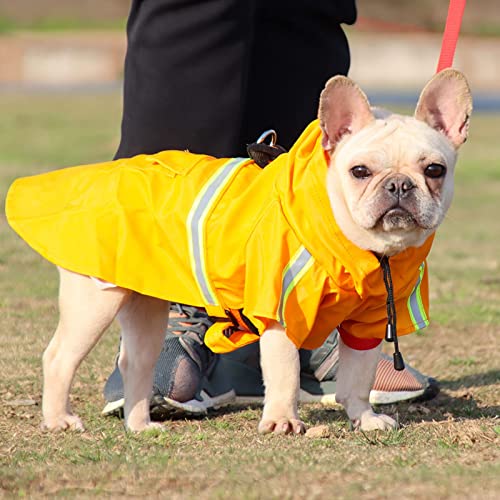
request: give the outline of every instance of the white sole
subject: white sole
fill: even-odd
[[[106,404],[101,413],[103,415],[107,415],[111,414],[120,409],[123,408],[124,404],[124,398],[121,398],[121,399],[111,402],[106,403]]]
[[[176,412],[174,411],[182,412],[194,415],[202,415],[207,413],[211,409],[218,409],[234,402],[236,397],[234,390],[229,391],[229,392],[213,397],[204,391],[200,392],[201,402],[195,399],[185,402],[179,402],[167,397],[162,397],[163,401],[159,404],[154,405],[164,408],[167,411]],[[124,404],[124,398],[107,403],[102,411],[102,415],[109,415],[123,408]]]
[[[369,400],[370,404],[377,405],[388,404],[392,404],[409,400],[414,399],[424,394],[425,390],[423,389],[416,391],[395,391],[389,392],[372,390],[370,393]],[[299,402],[304,403],[319,403],[327,406],[337,404],[335,394],[329,394],[317,395],[308,393],[305,391],[301,390],[299,396]]]
[[[206,414],[208,410],[215,410],[233,403],[236,397],[234,390],[228,392],[217,396],[212,397],[209,394],[202,390],[200,394],[201,401],[195,399],[181,403],[172,399],[164,397],[163,399],[167,407],[195,415],[201,415]]]
[[[335,394],[315,395],[309,393],[301,389],[300,388],[299,397],[299,403],[320,403],[326,405],[332,405],[336,404]],[[261,396],[236,396],[234,403],[238,405],[262,405],[265,399]]]
[[[417,391],[394,391],[390,392],[371,390],[369,399],[370,404],[377,405],[388,404],[392,404],[409,400],[414,399],[424,394],[425,390],[422,389]],[[309,393],[301,389],[299,393],[299,403],[318,403],[326,406],[339,404],[336,401],[335,394],[324,394],[318,395]],[[257,396],[236,396],[234,403],[240,405],[263,404],[263,397]]]
[[[387,392],[371,390],[370,394],[370,398],[369,400],[371,404],[392,404],[405,401],[414,399],[423,395],[426,389],[422,389],[417,391],[399,391]]]

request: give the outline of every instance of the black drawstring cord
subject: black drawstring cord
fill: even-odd
[[[394,348],[393,361],[395,370],[400,371],[405,368],[404,360],[399,348],[397,335],[396,314],[396,309],[394,301],[392,277],[391,274],[389,260],[387,256],[383,256],[379,260],[383,273],[384,282],[387,292],[387,299],[386,303],[387,307],[387,321],[385,340],[394,343]]]

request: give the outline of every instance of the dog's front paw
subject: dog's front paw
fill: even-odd
[[[259,423],[258,428],[259,433],[264,434],[272,433],[279,434],[304,434],[306,429],[304,423],[300,419],[283,417],[277,418],[265,418],[263,417]]]
[[[397,422],[392,418],[387,415],[383,414],[378,414],[370,410],[366,410],[368,411],[363,412],[360,418],[353,421],[354,428],[359,429],[363,431],[384,430],[389,430],[394,429],[398,427]]]
[[[41,425],[42,430],[54,432],[59,431],[66,430],[70,430],[82,432],[85,430],[82,422],[78,416],[69,414],[64,414],[56,416],[45,417]]]

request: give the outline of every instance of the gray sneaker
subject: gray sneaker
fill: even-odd
[[[264,390],[259,360],[260,354],[258,342],[224,355],[214,355],[203,343],[205,332],[212,324],[210,318],[203,312],[194,307],[177,304],[172,304],[169,326],[163,348],[156,366],[151,404],[151,414],[161,419],[177,415],[205,415],[209,410],[217,409],[230,403],[247,404],[263,402]],[[299,400],[303,403],[321,403],[327,405],[335,403],[336,383],[336,374],[338,366],[338,333],[335,329],[322,346],[314,351],[300,350],[301,375]],[[370,403],[375,404],[387,404],[410,400],[427,400],[435,397],[439,390],[439,385],[435,379],[423,375],[407,364],[404,371],[395,371],[390,357],[382,355],[378,365],[374,386],[370,394]],[[124,404],[123,383],[119,370],[117,365],[105,384],[104,395],[107,402],[103,414],[116,414],[121,412]]]
[[[231,386],[219,384],[216,388],[207,383],[207,377],[213,371],[217,358],[203,343],[205,332],[212,324],[210,318],[203,312],[194,307],[177,304],[172,304],[169,319],[169,325],[163,347],[155,367],[152,398],[150,404],[151,415],[160,418],[165,418],[181,414],[204,415],[211,409],[217,409],[233,401],[236,396]],[[122,415],[124,403],[123,380],[116,362],[114,370],[107,380],[104,389],[105,406],[102,413],[106,415]]]
[[[213,391],[230,383],[236,394],[235,402],[239,404],[262,404],[264,397],[264,389],[259,362],[259,348],[257,342],[231,353],[219,356],[216,364],[208,379]],[[300,363],[301,367],[299,401],[303,403],[316,403],[331,405],[336,403],[336,375],[338,367],[338,331],[334,330],[321,347],[312,351],[300,350]],[[423,401],[431,399],[439,393],[439,384],[435,379],[425,376],[409,365],[403,371],[395,371],[391,357],[382,354],[378,364],[374,383],[370,396],[370,403],[378,405],[414,400]]]

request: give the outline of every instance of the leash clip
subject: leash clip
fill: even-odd
[[[270,129],[268,130],[263,132],[259,137],[256,142],[257,144],[261,144],[265,142],[265,140],[269,137],[271,137],[270,141],[268,145],[272,147],[275,147],[277,142],[277,134],[275,130],[274,129]]]
[[[275,130],[269,129],[262,133],[259,137],[256,142],[247,145],[247,151],[250,158],[254,160],[256,164],[262,168],[266,166],[283,153],[286,153],[286,149],[277,144],[277,134]],[[269,143],[264,142],[269,138]]]

